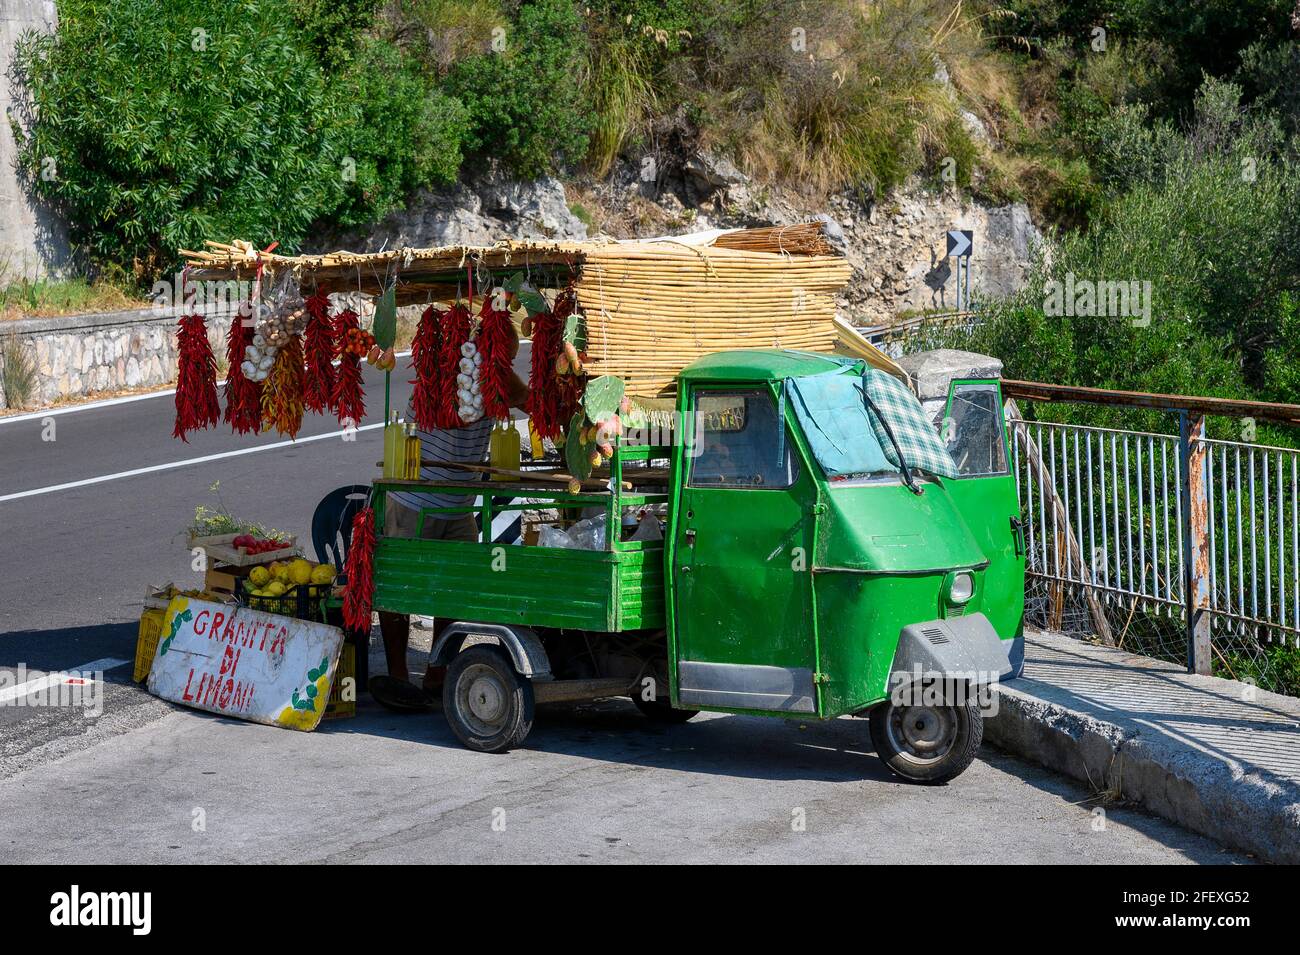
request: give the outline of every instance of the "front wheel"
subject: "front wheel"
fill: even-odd
[[[982,741],[983,721],[976,701],[968,701],[960,705],[943,704],[899,705],[887,700],[870,711],[869,718],[871,734],[878,756],[892,772],[910,781],[926,784],[939,784],[955,778],[971,764]]]
[[[456,737],[469,749],[487,753],[503,752],[521,743],[530,731],[534,714],[534,697],[531,684],[516,673],[509,659],[493,645],[472,646],[454,657],[447,669],[442,695],[444,716]]]

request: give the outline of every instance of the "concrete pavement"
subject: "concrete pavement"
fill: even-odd
[[[1025,677],[1000,689],[1000,715],[986,723],[986,739],[1014,753],[1135,802],[1176,823],[1272,862],[1300,864],[1300,701],[1231,680],[1190,674],[1168,663],[1050,633],[1034,633],[1027,636]]]
[[[933,790],[904,785],[887,775],[873,755],[865,721],[810,724],[715,715],[672,729],[650,725],[625,701],[542,715],[524,749],[501,757],[473,754],[457,745],[439,717],[396,718],[363,701],[361,715],[309,735],[224,720],[163,705],[129,682],[129,667],[105,672],[104,714],[94,720],[71,708],[0,707],[0,846],[10,861],[544,861],[849,861],[1238,862],[1242,857],[1145,813],[1095,803],[1093,791],[986,747],[972,768],[951,785]],[[344,442],[327,420],[309,418],[305,435],[325,434],[321,440],[224,457],[249,445],[222,430],[198,436],[187,446],[170,439],[172,401],[163,397],[57,415],[55,442],[43,441],[41,417],[0,425],[0,670],[56,671],[107,657],[132,659],[140,598],[148,584],[194,584],[182,533],[198,504],[217,505],[211,484],[236,514],[306,537],[315,502],[333,487],[368,480],[380,450],[378,430]],[[156,466],[163,468],[54,491],[44,488]],[[376,421],[382,409],[382,384],[372,376],[369,394]],[[405,384],[395,375],[395,405],[405,401]]]
[[[322,862],[662,862],[1235,863],[1243,858],[1142,812],[1112,807],[1099,811],[1083,787],[988,748],[959,780],[946,787],[912,787],[891,778],[873,756],[865,721],[844,719],[821,725],[710,714],[673,728],[651,724],[624,700],[541,714],[524,748],[502,755],[475,754],[459,746],[439,715],[394,716],[364,702],[359,716],[303,734],[181,710],[68,758],[0,780],[0,847],[9,862],[313,863]]]

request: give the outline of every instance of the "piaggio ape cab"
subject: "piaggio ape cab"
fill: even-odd
[[[652,719],[684,723],[702,710],[809,720],[868,715],[876,752],[892,771],[909,780],[931,783],[952,779],[969,765],[982,738],[982,703],[992,683],[1018,674],[1022,658],[1024,547],[998,381],[954,381],[944,421],[947,455],[936,465],[914,451],[919,403],[897,383],[890,396],[872,399],[874,370],[859,361],[806,352],[772,349],[718,352],[698,360],[680,372],[674,433],[632,432],[621,439],[609,464],[609,482],[573,493],[547,485],[375,480],[376,525],[382,528],[385,494],[414,488],[461,489],[478,497],[469,508],[427,509],[421,514],[474,510],[481,530],[478,542],[379,537],[374,562],[375,608],[453,620],[436,636],[430,663],[447,667],[442,706],[450,729],[470,749],[496,753],[518,745],[531,730],[535,704],[627,695]],[[504,513],[542,508],[604,516],[603,543],[594,549],[513,544],[493,539],[494,520]],[[663,513],[662,540],[621,532],[628,509]]]

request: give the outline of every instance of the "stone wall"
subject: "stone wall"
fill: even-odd
[[[159,387],[174,381],[176,374],[176,318],[159,311],[143,310],[53,318],[34,318],[8,322],[0,327],[1,334],[18,336],[37,368],[37,392],[29,404],[42,407],[63,399],[140,387]],[[209,317],[209,335],[215,354],[224,356],[225,334],[230,316]]]
[[[937,193],[915,190],[902,190],[865,207],[846,197],[834,197],[830,207],[845,234],[846,255],[855,272],[846,293],[846,307],[861,325],[888,325],[898,316],[913,312],[956,309],[956,261],[946,257],[946,236],[949,229],[969,229],[975,234],[969,278],[973,296],[1004,297],[1022,288],[1042,238],[1025,205],[986,206],[951,192]]]
[[[14,77],[11,70],[14,47],[20,36],[29,31],[52,31],[57,21],[55,0],[0,0],[0,282],[23,277],[32,278],[60,271],[68,262],[69,250],[65,229],[60,219],[49,210],[32,200],[28,190],[15,171],[16,145],[8,120],[11,116],[21,124],[27,120],[15,103]]]

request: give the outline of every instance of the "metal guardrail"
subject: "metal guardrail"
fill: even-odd
[[[1186,663],[1193,672],[1244,671],[1263,684],[1270,683],[1271,648],[1283,644],[1300,647],[1300,451],[1203,437],[1203,418],[1180,413],[1180,434],[1174,435],[1022,420],[1011,401],[1013,442],[1012,456],[1028,547],[1027,614],[1042,626],[1097,634],[1103,641]]]
[[[869,342],[892,357],[897,358],[903,353],[905,345],[915,347],[917,339],[958,330],[968,333],[973,330],[979,319],[978,312],[963,310],[955,311],[926,313],[908,318],[888,325],[863,328],[859,331]]]

